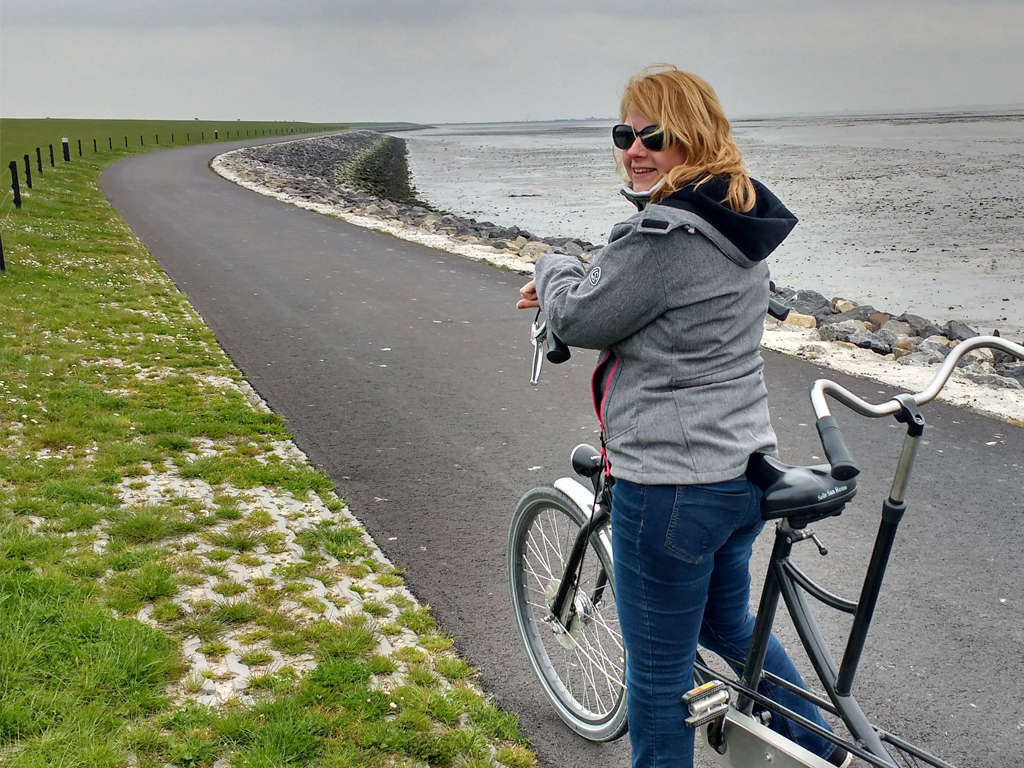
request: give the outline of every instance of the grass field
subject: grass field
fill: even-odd
[[[215,132],[221,140],[305,133],[342,127],[334,124],[289,123],[281,122],[112,120],[38,119],[0,119],[0,158],[5,169],[11,160],[19,160],[19,171],[23,171],[22,163],[24,154],[29,154],[35,171],[35,147],[41,148],[44,162],[44,170],[49,167],[48,145],[53,143],[56,162],[62,161],[61,148],[62,137],[68,137],[73,161],[78,159],[77,140],[82,142],[83,158],[93,154],[93,140],[96,140],[97,153],[111,152],[111,148],[121,151],[125,150],[125,139],[129,140],[127,150],[165,146],[214,141]]]
[[[91,153],[91,135],[127,131],[128,123],[3,120],[0,157],[18,156],[63,136],[88,138],[88,151],[45,171],[15,211],[8,196],[0,206],[0,225],[8,270],[0,276],[0,765],[15,767],[211,766],[219,760],[241,767],[304,766],[343,768],[424,765],[475,768],[533,765],[513,717],[494,708],[473,686],[474,671],[456,655],[425,609],[409,601],[399,572],[383,563],[345,514],[326,477],[288,452],[288,433],[280,417],[257,407],[217,340],[103,196],[97,181],[103,167],[150,144]],[[161,148],[172,123],[130,123],[134,132],[161,132]],[[245,668],[245,685],[233,696],[232,665]],[[252,131],[274,123],[228,123],[231,130]]]

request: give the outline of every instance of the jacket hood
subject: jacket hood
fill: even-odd
[[[746,212],[737,212],[722,203],[728,192],[728,177],[717,176],[700,186],[689,185],[678,190],[669,197],[659,201],[656,205],[688,211],[704,220],[726,239],[750,262],[761,262],[787,237],[799,220],[765,185],[755,179],[751,179],[755,189],[756,201],[754,208]],[[621,191],[640,211],[644,210],[649,201],[649,193],[636,193],[626,188]]]

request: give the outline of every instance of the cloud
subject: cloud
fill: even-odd
[[[873,0],[772,0],[769,7],[761,0],[647,0],[628,2],[621,0],[431,0],[93,0],[4,0],[3,21],[6,26],[42,25],[59,27],[156,29],[251,24],[291,27],[313,24],[375,26],[436,26],[468,18],[491,19],[495,33],[502,33],[502,20],[529,17],[543,24],[543,20],[592,14],[636,23],[692,17],[723,16],[770,12],[776,16],[798,21],[802,13],[825,9],[848,9],[866,5],[884,8],[920,6],[920,0],[890,0],[884,3]],[[977,7],[997,0],[933,0],[926,7],[933,8],[949,5]]]
[[[365,3],[347,3],[348,22],[313,21],[309,13],[340,14],[317,2],[295,5],[306,20],[271,25],[265,10],[281,4],[253,1],[246,18],[230,22],[140,28],[10,25],[8,0],[4,0],[0,45],[3,81],[0,103],[4,116],[135,117],[168,118],[181,117],[363,121],[457,122],[613,116],[626,78],[642,67],[662,60],[696,72],[711,81],[731,116],[999,104],[1021,101],[1019,72],[1024,71],[1024,3],[898,3],[780,1],[753,5],[747,0],[713,4],[731,11],[672,17],[648,11],[659,5],[615,6],[621,18],[602,0],[589,11],[566,12],[578,2],[565,2],[549,13],[533,0],[507,4],[514,10],[499,11],[492,1],[426,3],[421,23],[388,23]],[[396,0],[374,0],[374,8],[407,8]],[[200,5],[185,0],[174,6],[183,13]],[[215,0],[230,9],[242,8],[235,0]],[[121,0],[111,0],[99,9],[122,8]],[[31,0],[51,7],[58,0]]]

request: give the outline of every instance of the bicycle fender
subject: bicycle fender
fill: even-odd
[[[593,491],[584,486],[573,478],[567,477],[561,477],[553,483],[554,487],[566,495],[588,518],[593,515],[593,509],[595,501],[595,495]]]

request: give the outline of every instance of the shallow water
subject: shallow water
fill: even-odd
[[[939,320],[962,319],[985,333],[995,328],[1016,338],[1024,334],[1024,111],[1001,114],[907,115],[831,118],[802,118],[738,121],[733,126],[751,172],[774,190],[802,221],[787,241],[770,257],[776,282],[868,303],[891,312],[909,311]],[[609,138],[610,121],[453,125],[400,134],[408,143],[412,178],[421,196],[436,206],[469,217],[523,227],[540,236],[573,236],[601,244],[613,224],[633,211],[621,195]]]

